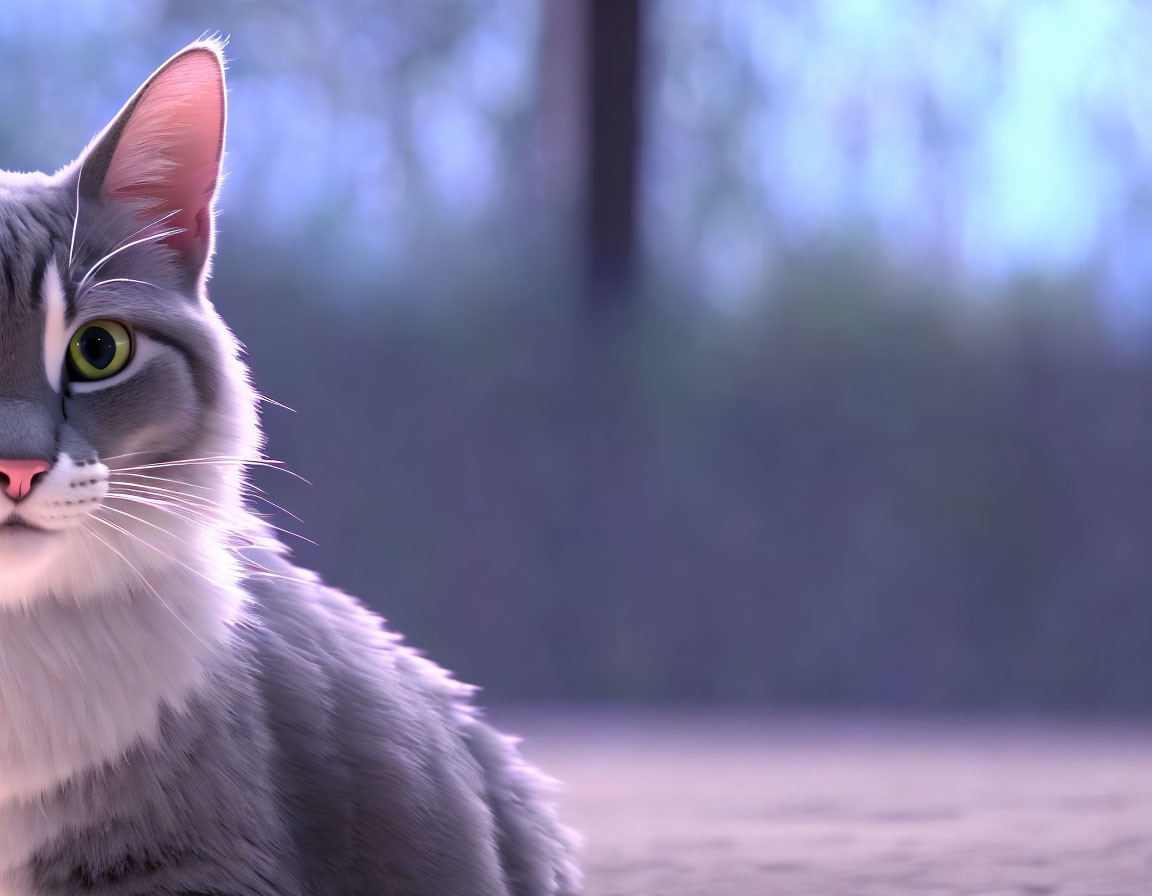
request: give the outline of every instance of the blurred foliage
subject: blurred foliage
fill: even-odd
[[[652,267],[691,282],[704,301],[735,306],[754,297],[776,256],[851,228],[877,239],[887,251],[952,274],[997,280],[1021,270],[1097,278],[1112,316],[1123,327],[1147,320],[1152,276],[1144,248],[1152,237],[1152,137],[1142,85],[1152,7],[1126,0],[810,0],[650,0],[642,225]],[[545,118],[584,120],[563,91],[545,89],[557,54],[540,45],[544,18],[583,0],[253,0],[89,0],[69,4],[13,0],[0,18],[0,47],[9,76],[0,85],[0,165],[15,168],[51,167],[69,161],[161,60],[204,32],[229,36],[231,107],[227,182],[222,204],[225,223],[276,240],[294,240],[334,263],[372,275],[420,277],[410,258],[450,238],[455,250],[484,254],[503,231],[565,237],[572,198],[557,186],[578,175],[550,170],[581,165],[562,145],[581,136]]]
[[[162,61],[198,36],[217,34],[228,39],[230,96],[227,177],[221,201],[224,221],[273,239],[296,239],[336,262],[371,272],[400,269],[411,246],[458,230],[473,232],[509,212],[505,205],[518,186],[514,173],[523,160],[533,93],[538,5],[534,0],[396,0],[384,5],[363,0],[203,0],[88,0],[79,4],[15,2],[0,16],[0,46],[9,76],[0,85],[6,123],[0,123],[0,166],[11,169],[53,169],[72,159]]]
[[[645,200],[649,243],[660,265],[676,264],[709,301],[734,305],[752,299],[776,252],[829,238],[848,226],[877,237],[888,252],[941,270],[996,282],[1021,270],[1097,277],[1113,318],[1123,326],[1149,321],[1152,270],[1147,263],[1152,131],[1142,84],[1152,6],[1125,0],[813,0],[656,0],[651,44],[649,130]]]
[[[1152,413],[1152,351],[1110,341],[1090,289],[1071,283],[1022,283],[982,306],[869,250],[844,246],[787,257],[748,313],[727,315],[661,294],[631,326],[606,335],[587,330],[560,278],[541,272],[425,284],[428,294],[468,290],[469,302],[396,304],[369,292],[344,308],[317,312],[308,270],[285,258],[261,272],[226,254],[218,276],[216,300],[250,346],[259,385],[300,412],[267,411],[271,453],[322,486],[313,490],[265,477],[320,544],[297,553],[389,616],[413,640],[500,698],[653,699],[1119,709],[1152,709],[1152,551]]]
[[[631,318],[597,330],[581,317],[565,231],[571,210],[538,179],[540,83],[550,59],[538,57],[540,0],[87,1],[79,4],[6,4],[0,35],[8,78],[0,83],[0,158],[6,168],[45,168],[68,161],[165,56],[206,31],[231,36],[229,161],[213,297],[248,346],[260,389],[300,413],[268,407],[269,452],[318,484],[311,490],[269,473],[260,481],[303,520],[300,558],[380,609],[418,645],[500,698],[643,699],[1142,710],[1152,709],[1152,414],[1152,351],[1134,322],[1149,309],[1149,135],[1140,78],[1149,11],[1139,3],[874,0],[653,2],[643,206],[650,281]]]

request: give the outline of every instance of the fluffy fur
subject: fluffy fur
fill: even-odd
[[[16,502],[0,488],[0,896],[87,894],[96,896],[569,896],[580,891],[570,835],[556,820],[543,778],[470,706],[470,690],[406,647],[360,604],[292,565],[271,531],[250,511],[244,469],[261,460],[255,397],[235,343],[203,289],[213,242],[212,212],[223,144],[224,85],[219,46],[201,42],[182,51],[154,74],[77,162],[53,176],[0,173],[0,458],[51,462],[27,496]],[[106,318],[129,325],[135,345],[127,368],[103,380],[84,382],[65,362],[69,341],[83,324]]]

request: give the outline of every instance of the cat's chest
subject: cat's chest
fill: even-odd
[[[62,782],[102,764],[118,760],[131,746],[154,739],[164,706],[180,706],[203,686],[212,643],[220,643],[229,627],[219,616],[224,592],[174,578],[163,586],[156,578],[161,601],[137,592],[77,606],[46,599],[19,613],[0,613],[0,738],[0,806],[53,791]],[[6,820],[0,807],[0,861],[5,851]]]

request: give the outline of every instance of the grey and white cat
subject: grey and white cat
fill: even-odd
[[[253,391],[236,342],[207,299],[204,283],[213,248],[213,209],[224,140],[225,90],[219,46],[203,41],[180,52],[155,72],[76,162],[54,175],[0,173],[0,896],[83,894],[105,896],[560,896],[580,890],[568,832],[558,824],[542,777],[469,706],[470,690],[403,645],[362,605],[292,565],[266,526],[246,509],[243,469],[258,458],[261,441]]]

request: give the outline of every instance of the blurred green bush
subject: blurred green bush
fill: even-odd
[[[266,411],[271,453],[317,483],[312,490],[262,478],[306,523],[299,556],[388,615],[412,640],[500,699],[654,700],[1125,710],[1152,708],[1152,413],[1152,351],[1111,338],[1084,283],[1024,281],[991,298],[885,262],[873,251],[833,246],[783,258],[758,303],[736,313],[709,311],[670,285],[655,285],[614,325],[590,326],[560,262],[469,270],[432,265],[403,302],[388,300],[391,286],[333,282],[284,257],[262,263],[243,248],[224,249],[213,294],[250,349],[258,383],[299,412]]]

